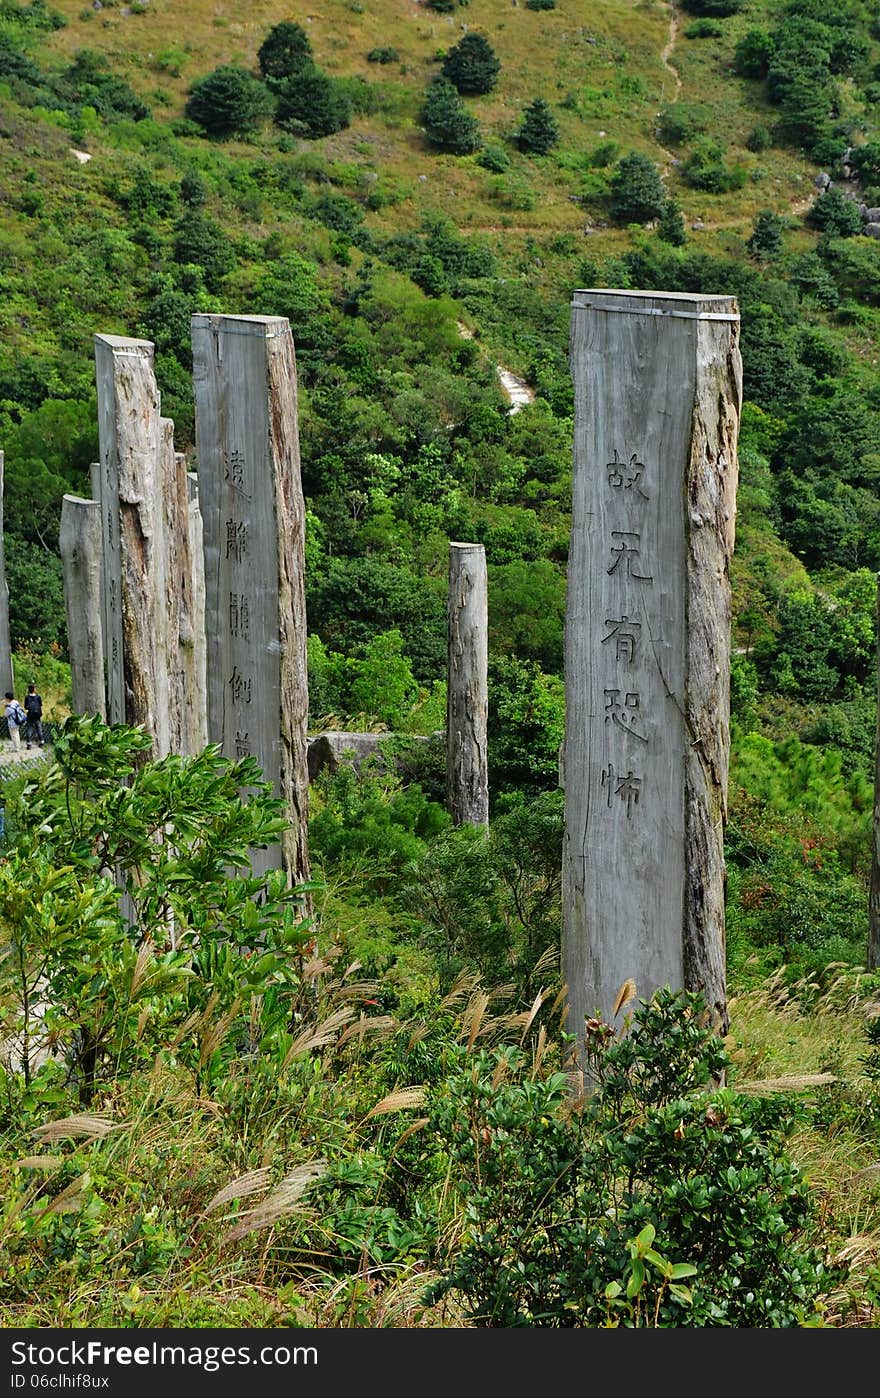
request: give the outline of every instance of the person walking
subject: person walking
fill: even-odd
[[[27,720],[27,714],[15,698],[12,691],[5,691],[5,698],[6,702],[5,711],[9,735],[14,749],[19,750],[21,746],[20,729]]]
[[[35,739],[40,747],[44,747],[44,740],[42,720],[42,698],[36,691],[35,682],[30,682],[24,701],[24,706],[27,716],[27,725],[25,735],[27,748],[31,748],[32,743]]]

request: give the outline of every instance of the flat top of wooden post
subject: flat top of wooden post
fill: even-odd
[[[288,318],[280,316],[246,315],[237,315],[221,313],[198,313],[191,316],[192,327],[214,325],[222,325],[229,333],[247,335],[265,334],[267,328],[271,327],[272,333],[277,334],[285,333],[290,327]]]
[[[484,550],[484,545],[476,543],[460,542],[450,541],[449,544],[450,549],[473,550]]]
[[[597,288],[575,290],[572,295],[572,308],[627,314],[706,320],[739,321],[738,301],[732,296],[641,290]]]
[[[152,355],[154,348],[154,343],[148,340],[98,333],[93,336],[95,344],[102,344],[114,351],[135,354],[141,356]]]

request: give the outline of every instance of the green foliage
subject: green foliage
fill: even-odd
[[[521,151],[534,154],[546,154],[558,142],[560,133],[558,124],[548,103],[542,98],[537,98],[524,109],[522,121],[517,134],[517,142]]]
[[[705,130],[709,116],[704,108],[687,103],[677,102],[662,109],[658,122],[657,133],[660,140],[664,143],[679,145],[687,143],[697,134]]]
[[[741,188],[747,180],[747,170],[741,165],[727,166],[724,161],[724,149],[721,143],[710,137],[705,136],[697,139],[682,167],[683,177],[691,187],[709,193],[718,194]]]
[[[235,65],[226,64],[193,83],[185,108],[186,116],[204,129],[209,135],[221,138],[244,136],[255,130],[273,113],[272,97],[266,86],[246,70]]]
[[[10,535],[5,538],[4,556],[6,579],[10,591],[9,622],[11,643],[14,650],[26,641],[41,649],[55,646],[66,652],[67,630],[61,561],[56,552],[29,544]]]
[[[187,208],[175,224],[173,247],[174,262],[183,267],[193,266],[200,269],[206,287],[212,291],[218,291],[237,261],[231,241],[220,225],[214,220],[197,208]]]
[[[310,139],[319,139],[344,129],[350,125],[352,112],[350,100],[341,84],[315,66],[302,68],[277,86],[276,123],[285,130]]]
[[[662,990],[636,1012],[630,1033],[619,1040],[598,1020],[587,1024],[588,1054],[599,1091],[580,1112],[568,1107],[565,1073],[530,1074],[525,1055],[515,1049],[481,1050],[473,1059],[450,1049],[448,1078],[429,1094],[430,1122],[455,1166],[452,1178],[468,1226],[459,1245],[446,1244],[438,1255],[442,1279],[430,1289],[431,1300],[452,1293],[473,1325],[486,1327],[653,1326],[658,1328],[711,1325],[786,1328],[801,1325],[829,1280],[809,1232],[816,1211],[806,1182],[785,1154],[786,1119],[777,1110],[712,1084],[729,1065],[724,1049],[701,1024],[702,1002],[695,996]]]
[[[300,25],[290,21],[283,21],[271,27],[258,49],[257,58],[261,76],[268,82],[283,82],[312,66],[312,49],[310,40],[306,32]]]
[[[807,215],[807,221],[810,226],[832,237],[849,237],[860,233],[862,229],[862,220],[857,203],[844,192],[833,186],[825,190],[816,198]]]
[[[433,80],[426,95],[422,109],[422,119],[429,142],[441,150],[460,155],[474,153],[482,143],[479,124],[466,108],[455,86],[442,74]]]
[[[639,152],[632,152],[619,160],[614,168],[610,185],[612,217],[619,224],[639,223],[644,224],[662,216],[668,197],[658,168],[654,162]]]
[[[285,1004],[297,982],[291,957],[309,938],[298,912],[303,893],[286,887],[284,874],[251,875],[248,851],[276,842],[284,826],[281,808],[252,759],[232,764],[211,747],[194,758],[144,762],[150,741],[141,731],[91,718],[70,718],[53,741],[53,763],[27,784],[8,810],[19,832],[15,847],[0,867],[0,922],[13,954],[3,965],[3,1001],[12,1001],[25,1081],[31,1077],[31,1048],[46,1034],[63,1057],[85,1103],[109,1074],[125,1076],[151,1059],[161,1043],[179,1027],[178,1052],[209,1075],[234,1046],[216,1044],[210,1058],[185,1038],[208,1005],[239,1019],[239,1032],[260,1036],[285,1020]],[[262,1019],[247,1030],[246,988],[262,996]],[[126,892],[129,912],[123,917],[119,890]],[[247,787],[252,793],[244,803],[238,793]]]
[[[753,128],[746,140],[746,148],[755,154],[762,154],[773,146],[773,137],[766,126],[760,125]]]
[[[368,887],[387,892],[406,866],[423,855],[428,843],[449,825],[449,815],[439,803],[428,800],[417,783],[404,786],[399,777],[377,765],[366,764],[358,773],[350,762],[343,761],[335,774],[322,773],[313,785],[314,800],[309,823],[310,850],[319,868],[353,870]]]
[[[475,31],[468,31],[459,42],[448,51],[442,65],[441,72],[462,95],[481,95],[490,92],[496,86],[501,65],[497,55],[486,37]]]
[[[752,232],[747,242],[748,252],[759,261],[769,261],[780,255],[783,250],[783,235],[785,228],[784,220],[770,208],[759,211],[755,221]]]
[[[724,33],[724,26],[714,19],[702,18],[685,27],[683,32],[685,37],[689,39],[714,38],[722,37]]]
[[[492,774],[492,790],[496,793],[517,790],[532,795],[555,788],[559,778],[559,751],[564,733],[564,685],[559,677],[543,673],[535,662],[500,656],[490,657],[489,671],[488,762]]]
[[[679,247],[684,245],[687,240],[687,236],[683,213],[679,205],[672,199],[668,199],[665,203],[657,225],[657,236],[671,246]]]
[[[683,0],[683,7],[689,13],[700,16],[723,17],[738,13],[744,6],[746,0]]]
[[[733,67],[735,72],[742,77],[760,80],[766,78],[776,46],[774,36],[762,29],[754,28],[747,31],[737,44],[734,51]]]
[[[377,63],[383,65],[399,61],[400,56],[397,50],[391,46],[381,46],[371,49],[366,56],[368,62]]]

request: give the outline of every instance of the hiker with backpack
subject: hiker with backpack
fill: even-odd
[[[36,691],[35,683],[31,682],[28,687],[28,692],[25,697],[24,706],[27,716],[27,726],[25,735],[27,748],[31,748],[33,740],[37,742],[40,747],[44,747],[44,741],[42,721],[42,698]]]
[[[20,730],[27,720],[27,714],[15,698],[12,691],[5,691],[5,698],[6,702],[5,714],[10,739],[15,750],[20,749],[21,743]]]

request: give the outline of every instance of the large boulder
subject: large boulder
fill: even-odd
[[[430,743],[444,742],[444,735],[441,731],[430,736],[412,735],[396,735],[387,731],[373,732],[354,732],[330,730],[310,737],[308,747],[308,766],[310,783],[323,771],[336,772],[345,763],[349,763],[357,772],[368,762],[375,765],[379,771],[388,767],[387,749],[396,738],[403,750],[399,760],[395,759],[393,765],[399,770],[406,768],[405,748],[418,749]]]

